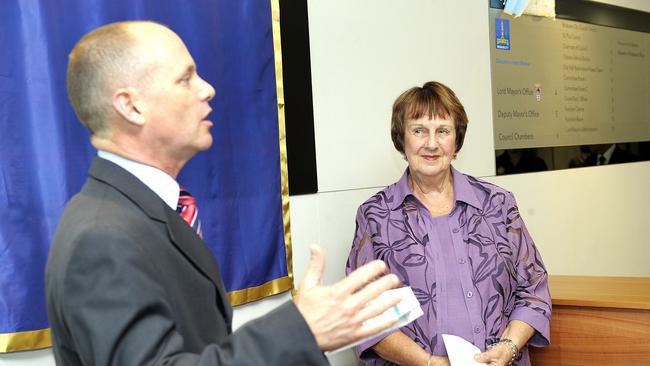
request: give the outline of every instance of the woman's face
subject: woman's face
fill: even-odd
[[[435,117],[431,119],[426,115],[418,119],[412,120],[408,120],[405,127],[404,140],[404,150],[409,166],[410,173],[421,179],[433,178],[449,170],[453,158],[456,150],[456,134],[454,121],[450,119],[442,119]]]

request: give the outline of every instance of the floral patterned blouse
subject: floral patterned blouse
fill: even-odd
[[[471,342],[483,351],[490,344],[498,341],[509,321],[515,319],[526,322],[537,331],[527,344],[542,347],[548,345],[550,337],[551,304],[545,267],[520,215],[513,194],[492,184],[458,172],[452,167],[455,204],[450,214],[434,217],[414,195],[408,184],[408,169],[399,181],[374,195],[359,207],[356,219],[356,233],[346,268],[347,273],[374,259],[382,259],[406,286],[411,286],[425,314],[400,330],[428,352],[442,356],[447,355],[441,334],[454,334]],[[371,348],[381,337],[357,346],[358,356],[368,365],[390,365],[391,363],[380,358]],[[527,346],[523,348],[514,365],[530,365]]]

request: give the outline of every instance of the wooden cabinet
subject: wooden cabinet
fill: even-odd
[[[650,278],[578,276],[549,276],[549,285],[553,307],[551,327],[551,345],[545,349],[531,348],[531,361],[533,366],[608,365],[623,365],[628,366],[641,365],[650,366]]]

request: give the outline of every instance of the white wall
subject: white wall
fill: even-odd
[[[291,198],[295,274],[298,279],[304,274],[308,244],[315,242],[326,247],[329,263],[327,283],[341,277],[352,239],[356,207],[376,191],[399,178],[405,165],[392,146],[389,133],[390,110],[393,100],[405,89],[428,80],[439,80],[453,88],[466,107],[470,121],[464,147],[455,166],[462,171],[485,178],[514,192],[522,213],[551,274],[650,276],[650,254],[647,224],[650,200],[650,162],[499,177],[494,176],[494,157],[489,59],[488,19],[486,2],[410,1],[371,0],[361,1],[337,0],[310,0],[309,17],[319,194]],[[350,352],[332,360],[332,365],[357,365],[354,355]],[[650,1],[621,1],[621,5],[650,12]]]
[[[293,244],[294,272],[297,282],[303,277],[307,265],[309,244],[318,243],[325,248],[328,262],[324,282],[332,283],[341,278],[353,234],[356,207],[376,191],[399,178],[406,165],[392,147],[389,134],[390,108],[395,97],[406,88],[431,80],[442,81],[454,89],[466,107],[470,120],[465,145],[455,166],[464,172],[483,177],[514,192],[522,213],[551,274],[614,275],[650,276],[649,230],[650,184],[650,162],[498,177],[494,177],[487,1],[379,0],[309,0],[309,16],[317,162],[320,192],[316,194],[291,197],[291,220]],[[54,366],[50,350],[0,355],[0,366]],[[286,294],[235,309],[235,326],[263,314],[290,297]],[[650,2],[646,0],[600,0],[605,2],[650,12]],[[353,352],[344,352],[329,359],[334,366],[357,365]]]
[[[650,1],[646,0],[592,0],[590,1],[614,5],[627,8],[638,10],[646,12],[650,12]]]
[[[628,276],[650,276],[650,243],[648,225],[650,221],[650,161],[631,164],[615,165],[509,176],[492,177],[488,180],[512,191],[517,198],[521,213],[541,253],[549,274]]]
[[[472,159],[461,158],[460,167],[477,175],[492,175],[494,171],[493,154],[482,154],[481,151],[493,151],[493,139],[478,136],[492,136],[487,2],[438,1],[424,0],[412,1],[377,0],[371,1],[317,0],[309,2],[309,22],[318,180],[319,192],[325,192],[384,186],[391,183],[401,174],[404,167],[402,158],[393,150],[389,132],[391,108],[396,97],[409,87],[418,86],[429,80],[438,80],[450,86],[464,103],[470,116],[469,144],[463,147],[464,153]]]

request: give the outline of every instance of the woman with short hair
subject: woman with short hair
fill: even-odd
[[[483,352],[475,356],[476,361],[490,365],[530,365],[528,345],[543,347],[549,344],[551,308],[546,269],[519,213],[514,196],[498,186],[464,174],[454,169],[451,163],[462,147],[468,122],[466,111],[453,91],[441,83],[432,81],[405,91],[393,104],[391,134],[394,146],[408,162],[408,167],[400,180],[374,195],[359,207],[356,219],[356,232],[346,269],[348,273],[370,260],[382,259],[404,284],[413,288],[425,315],[397,331],[357,346],[358,355],[367,365],[388,365],[393,364],[422,366],[449,365],[441,334],[457,335],[474,344]]]

